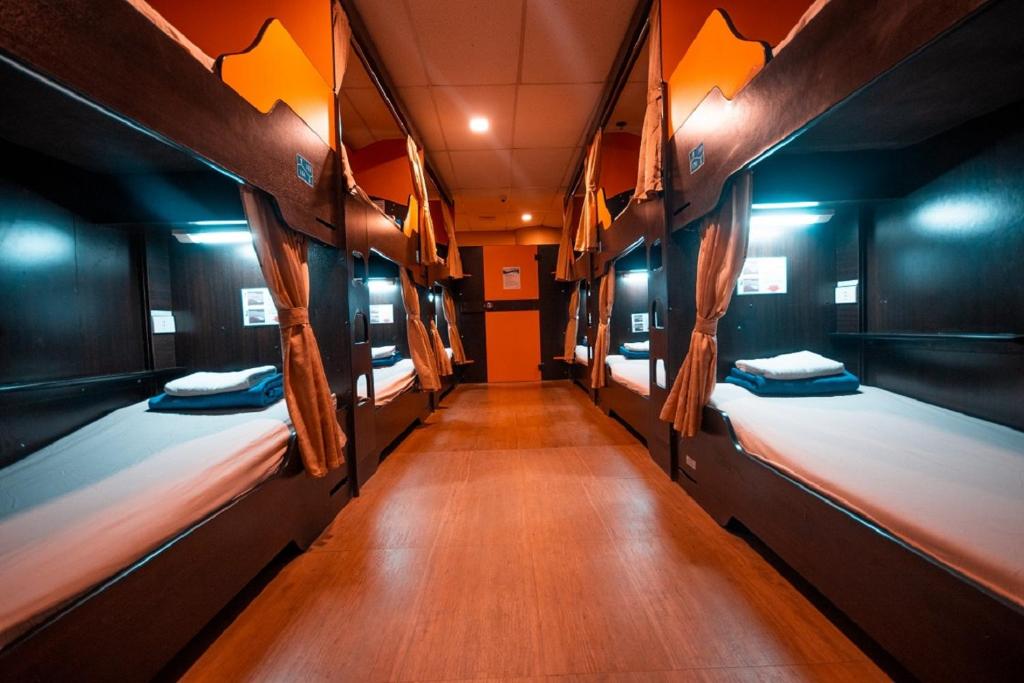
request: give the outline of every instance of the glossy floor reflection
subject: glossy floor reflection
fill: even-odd
[[[718,527],[656,467],[630,433],[596,409],[581,390],[565,382],[506,385],[463,385],[455,390],[428,422],[406,438],[312,548],[286,566],[191,667],[185,680],[389,681],[527,680],[532,681],[860,681],[885,679],[881,672],[827,619],[744,542]]]

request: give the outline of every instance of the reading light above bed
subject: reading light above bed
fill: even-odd
[[[634,270],[630,271],[626,271],[621,274],[624,281],[647,281],[649,274],[647,270]]]
[[[252,242],[252,234],[247,230],[218,230],[196,231],[176,231],[171,234],[180,242],[186,244],[205,244],[212,245],[235,244],[244,244]]]
[[[393,290],[397,287],[397,285],[394,279],[382,278],[369,278],[367,282],[369,291],[374,292],[385,292]]]

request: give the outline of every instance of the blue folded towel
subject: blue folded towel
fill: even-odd
[[[267,377],[247,390],[215,394],[190,396],[175,396],[162,393],[149,400],[149,409],[156,411],[192,411],[266,407],[282,399],[284,395],[283,390],[283,374],[276,373]]]
[[[745,372],[736,368],[731,368],[729,376],[725,377],[725,382],[742,387],[759,396],[768,396],[789,397],[831,395],[853,393],[859,388],[859,379],[848,371],[832,376],[795,380],[777,380],[767,379],[762,376]]]
[[[649,359],[649,351],[637,351],[631,350],[623,345],[619,349],[619,353],[628,359]]]
[[[402,359],[402,355],[396,351],[390,356],[374,359],[372,359],[372,367],[376,368],[381,367],[389,367],[394,365]]]

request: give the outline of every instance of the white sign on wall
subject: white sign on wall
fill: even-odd
[[[634,333],[645,333],[649,331],[648,321],[649,317],[649,313],[635,313],[631,315],[631,331]]]
[[[268,288],[241,288],[243,319],[243,326],[253,326],[278,325],[278,314]]]
[[[371,304],[369,308],[370,310],[370,324],[390,324],[394,322],[394,308],[393,304]]]
[[[751,257],[746,259],[737,283],[737,295],[774,294],[787,294],[787,257]]]
[[[502,277],[503,289],[508,290],[517,290],[521,289],[521,272],[520,267],[515,266],[502,267]]]
[[[857,303],[857,294],[858,280],[851,280],[847,281],[838,281],[835,290],[835,304],[853,304]]]

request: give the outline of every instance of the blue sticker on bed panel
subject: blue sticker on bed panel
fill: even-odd
[[[313,167],[310,161],[305,158],[300,154],[296,154],[296,173],[297,177],[309,186],[314,187],[314,174]]]
[[[704,144],[703,142],[689,152],[689,170],[690,174],[693,174],[703,166],[705,162],[705,151]]]

